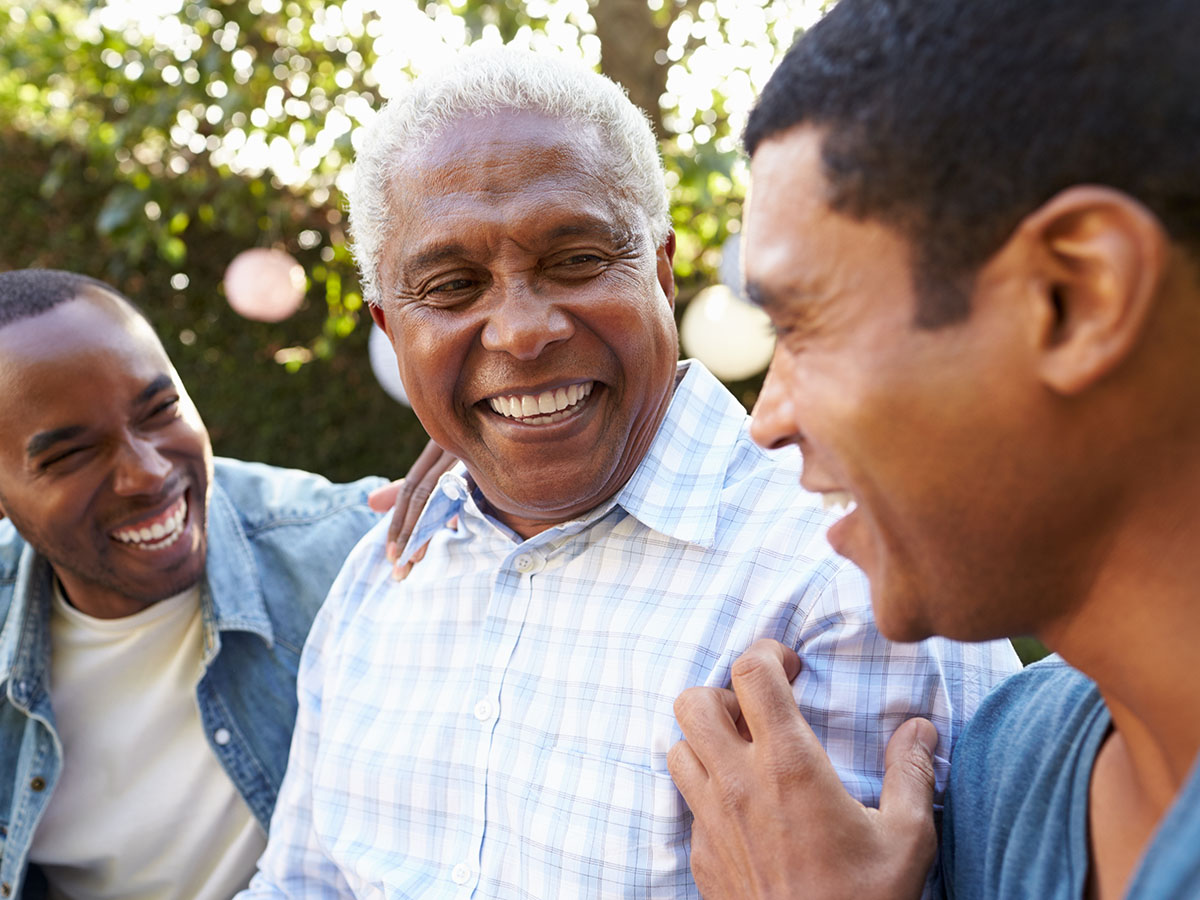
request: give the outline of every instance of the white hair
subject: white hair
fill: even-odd
[[[595,125],[612,157],[609,179],[616,200],[643,210],[649,223],[650,237],[657,248],[665,240],[670,227],[668,200],[662,163],[649,121],[617,84],[579,64],[556,57],[512,48],[477,46],[457,54],[447,66],[416,78],[402,94],[389,101],[366,130],[356,161],[350,200],[350,229],[366,302],[377,305],[380,299],[377,275],[381,248],[387,238],[391,198],[389,189],[408,154],[423,147],[446,126],[464,118],[506,109],[537,112],[567,121]]]

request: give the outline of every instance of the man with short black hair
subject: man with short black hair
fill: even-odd
[[[986,701],[956,748],[944,813],[941,873],[953,897],[1195,897],[1200,883],[1200,685],[1191,662],[1200,637],[1200,354],[1200,180],[1196,179],[1200,113],[1194,85],[1200,18],[1193,0],[1055,0],[843,0],[786,54],[745,132],[753,186],[745,227],[747,286],[782,334],[755,416],[754,437],[766,447],[798,443],[804,450],[806,487],[850,493],[857,506],[829,532],[834,547],[864,567],[881,632],[903,641],[942,635],[969,641],[1032,633],[1060,655],[1011,678]],[[693,865],[706,897],[905,897],[917,894],[933,852],[927,722],[908,723],[894,736],[879,810],[866,809],[843,792],[801,716],[785,702],[798,660],[779,644],[762,643],[745,655],[732,692],[697,690],[681,696],[677,714],[687,740],[672,751],[672,772],[696,817]]]
[[[0,895],[225,899],[248,882],[261,851],[286,761],[296,706],[294,675],[310,622],[348,551],[378,518],[367,509],[367,493],[378,478],[339,486],[307,473],[213,457],[207,432],[151,326],[126,298],[104,283],[65,271],[25,270],[0,273],[0,513],[0,607],[5,617],[0,645],[0,832]]]

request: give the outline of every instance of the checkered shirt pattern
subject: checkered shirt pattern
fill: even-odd
[[[868,804],[878,800],[887,738],[910,715],[931,717],[942,736],[937,776],[944,784],[949,746],[988,688],[1019,666],[1007,643],[964,646],[936,639],[913,645],[891,644],[874,629],[863,574],[830,550],[823,536],[833,517],[798,487],[799,459],[795,453],[768,453],[751,443],[744,409],[701,365],[685,362],[671,407],[646,457],[622,491],[592,512],[525,541],[484,513],[461,468],[443,476],[405,553],[431,539],[427,554],[404,583],[395,583],[383,555],[386,522],[367,535],[349,558],[313,628],[299,668],[299,719],[268,845],[248,897],[527,898],[698,897],[687,863],[691,816],[667,773],[666,752],[680,737],[672,702],[689,685],[728,685],[731,664],[757,637],[774,637],[800,650],[804,663],[794,696],[852,794]],[[453,514],[459,517],[457,532],[442,526]]]

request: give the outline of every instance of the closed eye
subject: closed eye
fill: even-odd
[[[37,468],[42,470],[46,470],[57,466],[73,459],[78,459],[79,455],[92,448],[86,444],[80,446],[68,447],[42,460]]]

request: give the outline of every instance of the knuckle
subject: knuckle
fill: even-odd
[[[936,776],[932,758],[920,750],[915,750],[910,754],[909,765],[906,769],[907,775],[913,782],[915,786],[931,791],[935,788]]]
[[[765,661],[761,654],[756,654],[753,647],[740,656],[733,664],[731,668],[732,677],[737,681],[755,680],[761,677],[765,670]]]
[[[677,720],[682,724],[689,716],[696,703],[695,695],[699,688],[687,688],[676,697],[673,706],[673,710]]]
[[[681,765],[685,760],[685,752],[686,741],[680,740],[670,747],[667,753],[667,761],[668,769],[671,773],[673,777],[677,777],[681,770]]]
[[[726,773],[724,778],[715,779],[714,792],[717,803],[727,816],[741,817],[749,805],[750,795],[739,773],[732,772]]]

